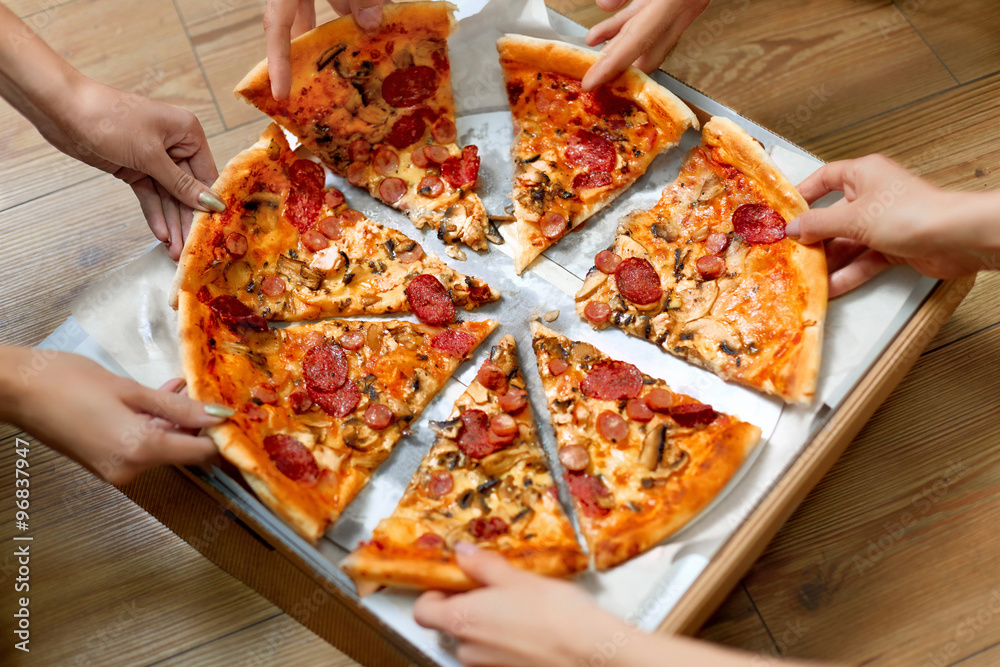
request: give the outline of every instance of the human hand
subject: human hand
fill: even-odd
[[[953,193],[936,188],[882,155],[870,155],[861,158],[830,163],[819,169],[797,187],[809,204],[832,191],[842,191],[845,197],[828,208],[812,209],[787,225],[786,234],[806,244],[824,241],[830,274],[829,298],[841,295],[859,286],[892,264],[908,264],[925,275],[941,279],[957,278],[987,268],[996,268],[995,248],[990,248],[987,242],[1000,236],[996,213],[996,194]]]
[[[161,464],[197,464],[218,452],[210,437],[193,435],[195,430],[219,424],[234,412],[227,407],[195,401],[177,392],[184,385],[182,380],[171,381],[158,391],[113,374],[86,358],[70,353],[47,353],[39,359],[37,351],[9,347],[0,349],[0,358],[8,375],[2,378],[0,420],[15,423],[49,446],[80,463],[103,479],[117,485],[129,482],[141,472]]]
[[[290,92],[291,79],[290,60],[290,41],[315,27],[316,19],[314,0],[268,0],[264,16],[264,26],[269,77],[271,81],[272,95],[276,101],[287,98]],[[357,25],[367,32],[374,32],[381,25],[383,0],[328,0],[332,8],[340,15],[353,14]]]
[[[586,43],[591,47],[610,39],[602,50],[605,55],[590,68],[582,80],[583,90],[592,90],[614,78],[633,64],[642,71],[649,73],[658,68],[686,29],[707,7],[710,0],[634,0],[626,7],[628,0],[596,0],[596,4],[604,11],[617,13],[590,29],[586,37]]]
[[[66,113],[56,112],[36,120],[36,127],[50,143],[64,153],[111,174],[130,185],[138,199],[144,215],[155,237],[167,245],[170,257],[178,260],[191,225],[193,209],[222,211],[226,206],[210,188],[218,174],[203,130],[194,113],[82,78],[70,99],[73,103],[65,107]]]

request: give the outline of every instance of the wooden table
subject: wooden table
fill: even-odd
[[[829,474],[801,506],[701,633],[704,638],[764,654],[811,657],[870,664],[991,665],[1000,663],[1000,540],[995,525],[1000,502],[1000,411],[995,408],[1000,378],[1000,276],[981,275],[973,291]],[[1,555],[0,663],[9,664],[355,664],[297,621],[322,628],[355,622],[326,597],[314,596],[301,574],[238,525],[176,469],[160,469],[117,491],[32,440],[33,526],[30,656],[11,649],[14,563],[7,547]],[[830,161],[881,151],[947,189],[972,190],[1000,187],[1000,12],[991,0],[802,0],[715,0],[664,65],[667,71]],[[231,97],[233,84],[263,55],[260,0],[144,0],[141,11],[122,0],[14,0],[7,2],[81,71],[105,82],[190,108],[200,116],[220,164],[249,144],[264,125],[257,113]],[[68,316],[68,304],[89,282],[139,255],[152,240],[128,188],[55,152],[11,109],[0,109],[0,260],[4,288],[0,297],[0,341],[35,345]],[[14,530],[12,484],[0,488],[0,542],[9,545]],[[552,5],[586,25],[603,16],[588,0],[555,0]],[[393,649],[349,638],[339,648],[377,664]],[[0,470],[11,471],[16,428],[0,426]]]

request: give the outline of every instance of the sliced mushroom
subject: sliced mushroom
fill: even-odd
[[[366,336],[366,345],[371,351],[373,355],[377,355],[381,353],[382,347],[382,343],[383,325],[376,323],[372,323],[367,327]]]
[[[466,392],[473,400],[476,404],[482,404],[488,402],[489,394],[485,387],[477,381],[474,381],[468,386]]]
[[[277,262],[277,272],[294,283],[303,285],[308,288],[313,290],[318,289],[322,281],[323,275],[300,260],[293,259],[285,255],[279,255]]]
[[[645,436],[639,456],[639,463],[649,470],[656,470],[659,466],[667,440],[667,428],[665,424],[661,423],[650,429]]]
[[[247,210],[260,210],[262,206],[268,209],[277,210],[280,206],[281,199],[279,194],[273,193],[269,191],[260,191],[251,194],[244,198],[243,202],[243,207]],[[276,147],[280,154],[281,147],[272,142]],[[271,150],[269,145],[269,151]]]
[[[590,269],[582,286],[575,296],[575,300],[578,302],[588,299],[607,280],[608,275],[596,268],[596,266]]]
[[[713,173],[708,178],[703,184],[695,203],[699,205],[703,204],[709,201],[725,191],[726,187],[722,179]]]
[[[680,299],[681,303],[680,308],[676,315],[680,322],[687,322],[701,318],[708,314],[717,298],[719,293],[717,281],[708,281],[696,283],[686,282],[678,285],[674,295]]]
[[[714,358],[723,345],[729,350],[725,354],[736,355],[742,353],[744,346],[736,330],[722,320],[707,317],[687,322],[681,330],[680,336],[681,340],[693,340],[695,349],[706,359]]]
[[[632,257],[643,258],[649,259],[649,251],[642,245],[630,236],[620,236],[617,245],[617,254],[624,259]]]
[[[379,438],[377,433],[360,420],[356,419],[350,419],[341,426],[340,435],[345,445],[352,449],[362,451],[368,451],[381,442],[381,438]]]
[[[459,417],[448,421],[430,421],[429,426],[432,431],[441,438],[456,439],[463,423]]]

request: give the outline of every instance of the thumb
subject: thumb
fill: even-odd
[[[163,390],[153,390],[136,383],[132,391],[124,396],[125,403],[134,410],[164,419],[182,428],[198,429],[216,425],[236,413],[229,407],[212,403],[208,404],[193,400],[185,395]]]
[[[358,26],[367,32],[373,32],[379,28],[382,20],[382,8],[383,0],[350,0],[351,9]]]
[[[467,575],[476,581],[486,586],[497,585],[515,582],[526,574],[511,565],[508,561],[496,552],[482,549],[472,544],[464,542],[458,542],[455,546],[456,557],[458,564]]]
[[[786,226],[786,235],[804,244],[810,244],[833,238],[849,238],[864,243],[862,226],[858,217],[858,212],[852,203],[808,210]]]
[[[147,173],[181,203],[195,210],[220,212],[225,210],[225,204],[215,192],[178,166],[165,150],[157,153],[153,158]]]

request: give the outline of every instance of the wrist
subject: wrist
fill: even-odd
[[[952,237],[951,242],[982,262],[984,270],[1000,270],[1000,191],[988,191],[977,193],[959,192],[949,193],[951,209],[955,211],[954,224],[944,231]]]

